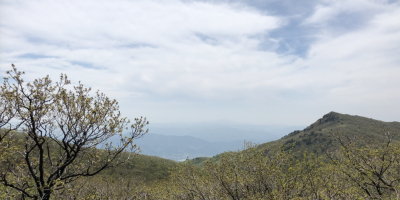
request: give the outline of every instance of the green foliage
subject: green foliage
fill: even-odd
[[[97,91],[94,96],[90,95],[91,88],[86,88],[80,83],[71,90],[67,90],[66,86],[70,84],[67,76],[62,74],[59,82],[53,83],[49,76],[37,79],[32,82],[25,83],[21,76],[25,73],[18,71],[13,64],[11,70],[7,72],[8,77],[4,78],[4,83],[0,87],[0,183],[8,188],[18,191],[22,199],[29,198],[47,200],[54,191],[62,188],[67,184],[75,181],[79,178],[95,176],[104,170],[118,165],[125,162],[128,158],[122,161],[121,156],[127,151],[135,152],[137,149],[132,140],[139,138],[148,131],[143,129],[148,123],[145,117],[136,118],[133,124],[129,126],[130,120],[121,117],[117,101],[111,99]],[[105,148],[101,150],[96,147],[103,144],[106,140],[115,135],[121,135],[120,144],[104,144]],[[17,128],[21,129],[23,139],[12,139],[13,133]],[[130,130],[128,137],[122,137],[122,132],[125,128]],[[18,125],[12,125],[11,120],[16,120]]]
[[[205,166],[200,170],[196,170],[193,165],[187,164],[176,170],[172,174],[172,179],[179,189],[174,192],[169,192],[170,195],[163,199],[264,199],[291,199],[301,197],[313,197],[318,198],[321,196],[316,192],[322,179],[314,179],[319,175],[323,175],[318,170],[324,165],[317,157],[304,153],[302,160],[298,160],[290,153],[288,154],[276,148],[264,149],[260,152],[255,146],[248,144],[248,148],[243,151],[236,153],[228,153],[221,156],[220,163],[206,162]]]
[[[341,172],[340,175],[343,180],[354,185],[362,191],[363,191],[366,196],[373,199],[380,199],[378,198],[390,199],[399,198],[400,186],[400,142],[393,142],[394,134],[387,130],[383,129],[383,131],[387,137],[387,141],[384,143],[379,143],[358,138],[342,138],[339,134],[337,137],[341,145],[341,151],[337,152],[332,152],[327,154],[333,165]]]
[[[169,170],[176,167],[180,164],[172,160],[164,159],[159,157],[153,156],[142,155],[131,155],[132,157],[124,163],[119,166],[115,168],[111,168],[104,171],[100,174],[107,179],[112,179],[116,177],[122,177],[125,179],[139,180],[142,182],[149,183],[154,181],[167,180],[169,179]],[[122,157],[122,159],[126,156],[131,153],[128,153]]]
[[[247,143],[243,151],[229,152],[219,155],[218,160],[201,162],[203,167],[197,167],[188,161],[180,164],[173,161],[147,156],[134,156],[130,161],[108,171],[104,171],[97,177],[80,179],[72,184],[65,184],[61,189],[54,192],[54,199],[179,199],[184,200],[207,199],[331,199],[399,199],[400,183],[400,142],[392,139],[397,135],[383,128],[383,135],[387,135],[385,143],[371,141],[358,137],[349,137],[345,134],[332,134],[342,148],[329,150],[325,155],[318,155],[304,151],[285,150],[285,146],[263,146]],[[9,191],[5,196],[12,197],[15,193]],[[200,157],[199,161],[205,159]]]
[[[302,155],[271,146],[262,148],[249,144],[247,149],[240,152],[233,152],[222,154],[218,163],[206,161],[203,168],[199,169],[189,163],[183,165],[173,171],[171,175],[172,179],[167,188],[158,186],[158,193],[148,192],[155,199],[398,199],[400,188],[399,177],[400,171],[400,142],[389,139],[384,143],[375,144],[363,143],[363,146],[344,140],[338,136],[339,143],[343,145],[341,149],[330,153],[326,156],[318,156],[304,152]]]

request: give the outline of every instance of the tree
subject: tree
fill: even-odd
[[[191,164],[183,165],[178,169],[171,173],[172,184],[168,184],[168,188],[180,188],[169,192],[164,192],[172,194],[166,198],[159,197],[156,199],[202,199],[206,200],[219,199],[231,199],[235,200],[250,199],[328,199],[328,194],[321,192],[324,189],[322,183],[327,181],[324,169],[325,165],[321,162],[321,158],[305,152],[299,157],[291,152],[284,152],[285,147],[273,146],[260,147],[246,142],[244,150],[237,152],[228,152],[220,155],[220,159],[216,162],[207,161],[202,169],[198,170]],[[337,199],[337,195],[330,195],[331,199]]]
[[[11,95],[16,93],[17,91],[12,92],[12,93],[4,91],[2,89],[6,87],[6,83],[5,81],[3,86],[1,86],[0,95],[0,145],[4,139],[12,132],[18,129],[21,124],[21,122],[17,123],[17,121],[14,126],[11,122],[11,121],[15,116],[16,115],[16,111],[9,100],[11,98],[7,98],[7,95]],[[21,76],[21,72],[17,72],[20,74]],[[12,66],[14,67],[13,63]]]
[[[338,134],[333,134],[337,139],[341,146],[341,151],[337,152],[327,152],[326,154],[336,168],[340,171],[339,177],[346,182],[353,184],[356,187],[368,198],[375,199],[400,199],[400,142],[393,139],[399,134],[385,127],[381,127],[382,132],[386,139],[385,143],[380,143],[373,141],[369,141],[363,138],[355,137],[354,138],[348,137]]]
[[[8,77],[4,79],[4,83],[1,89],[1,113],[5,113],[5,120],[14,119],[20,123],[20,131],[23,139],[16,139],[8,146],[2,148],[14,148],[8,157],[0,160],[1,169],[0,174],[0,181],[4,186],[12,188],[20,192],[22,199],[28,198],[37,199],[49,199],[53,191],[60,189],[66,184],[70,183],[81,177],[90,177],[98,174],[105,169],[119,165],[127,160],[121,160],[121,156],[125,151],[138,152],[137,146],[133,144],[133,140],[141,137],[149,131],[143,129],[148,123],[145,117],[136,118],[129,129],[130,120],[121,117],[117,101],[110,99],[102,93],[97,91],[94,96],[90,96],[91,88],[86,88],[80,83],[69,91],[66,86],[71,85],[66,75],[61,74],[59,82],[53,83],[49,76],[35,80],[31,83],[25,83],[21,77],[24,73],[17,70],[13,64],[11,71],[7,71]],[[107,139],[115,135],[120,135],[120,144],[105,143]],[[122,136],[123,130],[129,130],[129,136]],[[8,128],[6,132],[12,129]]]

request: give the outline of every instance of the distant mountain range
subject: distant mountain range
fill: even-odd
[[[210,122],[206,123],[186,124],[182,123],[168,124],[151,124],[148,126],[150,133],[162,135],[189,136],[195,137],[201,139],[211,142],[221,142],[242,141],[265,142],[275,140],[292,131],[304,127],[304,126],[263,125],[240,124],[238,123],[226,121],[222,121],[220,122]]]
[[[195,137],[187,136],[180,136],[152,134],[145,135],[142,139],[136,140],[136,144],[141,147],[139,148],[142,150],[142,154],[156,156],[160,157],[174,160],[178,161],[182,161],[188,158],[203,157],[210,157],[223,152],[239,150],[243,145],[243,141],[219,142],[211,142],[201,139]]]
[[[225,121],[223,122],[215,122],[191,124],[175,123],[177,124],[150,124],[148,127],[150,132],[140,139],[134,141],[142,150],[141,154],[146,155],[156,156],[177,161],[180,161],[197,157],[210,157],[228,151],[236,151],[242,149],[244,145],[244,141],[249,141],[260,144],[278,139],[283,135],[302,126],[275,126],[257,125],[239,124]],[[119,141],[113,137],[112,141]]]

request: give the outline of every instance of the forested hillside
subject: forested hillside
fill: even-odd
[[[70,184],[65,184],[54,191],[52,199],[397,199],[400,188],[400,144],[398,140],[400,122],[383,122],[363,117],[347,115],[331,112],[301,131],[295,131],[276,141],[257,145],[247,143],[242,151],[222,153],[211,158],[197,158],[180,163],[156,157],[138,155],[126,153],[122,156],[132,156],[129,160],[117,167],[105,170],[97,176],[82,178]],[[18,192],[1,184],[2,199],[18,199],[22,196]]]
[[[379,142],[384,142],[386,138],[385,133],[380,129],[384,127],[387,129],[396,130],[400,130],[400,122],[385,122],[355,115],[342,114],[334,112],[330,112],[309,126],[302,130],[293,131],[279,140],[271,142],[275,144],[293,145],[295,150],[306,150],[309,152],[320,154],[325,152],[329,148],[333,148],[335,149],[339,147],[339,143],[335,142],[333,134],[338,133],[346,135],[350,137],[359,137],[368,140]],[[398,140],[398,136],[393,139]]]

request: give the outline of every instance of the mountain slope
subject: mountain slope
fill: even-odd
[[[279,140],[268,143],[264,143],[262,146],[269,144],[285,145],[289,146],[293,145],[293,151],[304,150],[319,154],[324,152],[329,148],[337,148],[339,143],[335,142],[335,138],[332,133],[344,134],[350,137],[359,137],[378,142],[383,142],[386,138],[382,129],[383,128],[394,131],[396,130],[400,130],[400,122],[385,122],[355,115],[342,114],[334,112],[330,112],[309,126],[302,130],[293,131]],[[398,140],[398,137],[394,138]]]
[[[261,144],[259,145],[259,149],[269,145],[283,146],[286,150],[301,151],[305,151],[318,154],[323,154],[328,148],[333,149],[338,148],[339,144],[336,140],[332,133],[344,134],[350,137],[360,137],[370,141],[383,142],[386,138],[382,129],[391,130],[392,133],[400,134],[400,122],[385,122],[355,115],[342,114],[334,112],[330,112],[307,127],[302,130],[297,130],[292,132],[278,140]],[[201,167],[205,160],[218,161],[220,154],[210,158],[197,158],[187,161]],[[394,139],[399,140],[398,134]]]

